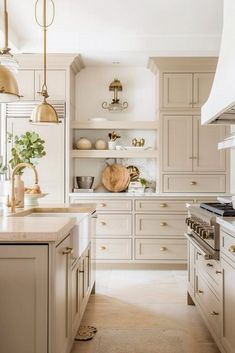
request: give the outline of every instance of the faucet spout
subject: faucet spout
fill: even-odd
[[[35,177],[35,184],[38,184],[38,173],[36,169],[32,164],[28,163],[19,163],[19,164],[15,166],[12,172],[12,179],[11,196],[11,212],[14,213],[15,213],[16,202],[15,193],[15,176],[17,172],[20,169],[25,167],[30,168],[33,170]]]

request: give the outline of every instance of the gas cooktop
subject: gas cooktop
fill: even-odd
[[[200,206],[202,208],[214,213],[214,214],[219,215],[225,217],[235,217],[235,209],[233,209],[232,204],[233,203],[228,203],[224,204],[217,202],[213,202],[215,203],[201,203]]]

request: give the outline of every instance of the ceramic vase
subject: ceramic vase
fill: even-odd
[[[18,208],[24,207],[24,184],[23,180],[22,180],[20,175],[15,175],[15,197],[16,207],[20,207]]]
[[[76,143],[76,145],[77,149],[86,150],[88,150],[92,148],[92,144],[90,140],[84,137],[81,137]]]
[[[111,150],[115,150],[116,148],[116,141],[109,141],[108,144],[108,149]]]

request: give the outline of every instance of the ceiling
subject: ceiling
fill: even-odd
[[[218,54],[222,27],[222,12],[223,0],[95,0],[54,0],[56,8],[56,14],[54,23],[48,30],[48,52],[81,53],[86,65],[106,65],[118,61],[122,65],[145,65],[149,56],[210,56]],[[36,23],[34,17],[34,7],[35,1],[29,0],[10,0],[8,4],[8,8],[10,28],[10,39],[15,50],[19,52],[41,52],[42,46],[42,34],[41,29]],[[38,10],[40,18],[42,0],[38,0]],[[50,0],[48,0],[48,13],[51,14]]]

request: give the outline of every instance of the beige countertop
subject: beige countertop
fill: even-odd
[[[235,235],[235,217],[217,217],[216,220],[216,222],[222,226],[222,227],[226,228],[229,232],[234,233],[234,237]]]
[[[0,218],[0,242],[30,242],[37,243],[58,242],[66,236],[75,224],[77,220],[74,216],[75,213],[92,214],[95,210],[96,205],[91,203],[90,204],[72,205],[74,204],[51,205],[32,207],[29,206],[22,209],[17,209],[16,213],[12,214],[9,212]],[[44,213],[42,212],[59,213],[63,213],[60,217],[40,217],[26,216],[32,213]],[[64,213],[69,214],[65,216]]]

